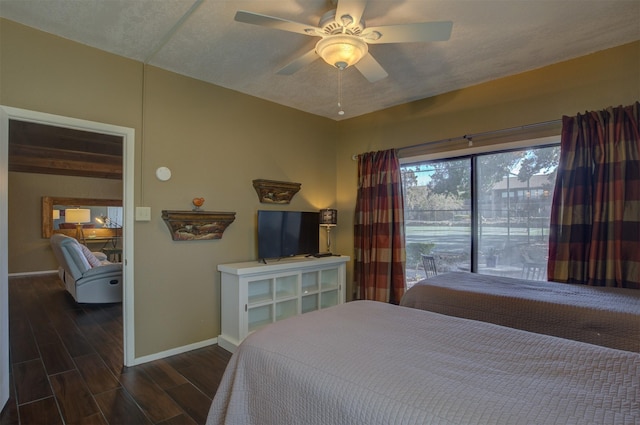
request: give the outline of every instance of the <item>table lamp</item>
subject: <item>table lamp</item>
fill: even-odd
[[[65,210],[65,223],[76,223],[76,239],[84,241],[84,236],[82,228],[82,223],[86,223],[91,221],[91,209],[74,208]]]
[[[119,236],[118,231],[121,227],[121,225],[109,217],[105,215],[99,215],[101,216],[97,216],[95,220],[100,224],[102,224],[104,228],[114,228],[115,230],[115,236],[117,237]]]
[[[103,227],[110,228],[120,228],[121,226],[117,222],[113,220],[110,217],[103,215],[96,217],[96,222],[103,225]]]
[[[331,228],[337,226],[337,210],[328,208],[320,210],[320,227],[326,227],[327,233],[327,253],[332,253],[330,248],[331,244],[330,235]]]

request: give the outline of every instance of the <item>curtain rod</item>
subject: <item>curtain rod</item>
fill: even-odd
[[[511,132],[533,128],[543,126],[548,126],[561,123],[562,119],[557,119],[548,121],[514,127],[509,128],[478,133],[468,134],[462,136],[434,141],[421,143],[403,147],[397,149],[398,152],[405,150],[421,147],[434,145],[461,140],[470,140],[475,137],[479,137],[507,132]]]

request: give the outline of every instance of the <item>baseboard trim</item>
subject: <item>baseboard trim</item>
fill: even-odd
[[[59,270],[47,270],[49,271],[44,271],[24,272],[12,273],[8,273],[8,277],[32,276],[38,275],[53,274],[57,274]]]
[[[212,345],[217,344],[217,338],[210,339],[191,344],[152,354],[146,356],[138,357],[134,359],[134,365],[138,365],[149,362],[194,350]]]
[[[240,343],[239,341],[234,341],[222,335],[218,335],[218,345],[231,353],[234,353]]]

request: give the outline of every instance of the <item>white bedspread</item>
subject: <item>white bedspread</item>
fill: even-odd
[[[422,424],[635,424],[640,424],[640,354],[623,351],[431,312],[368,301],[357,301],[287,319],[265,327],[247,338],[232,357],[211,407],[207,424],[277,425]]]

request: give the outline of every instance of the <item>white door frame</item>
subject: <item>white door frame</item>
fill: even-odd
[[[134,178],[135,130],[131,128],[43,113],[0,105],[0,348],[0,407],[0,411],[8,399],[9,385],[8,297],[8,233],[8,147],[9,137],[8,124],[11,119],[123,137],[123,211],[124,215],[123,230],[123,324],[124,366],[133,366],[135,362],[134,327],[134,263],[133,259],[134,247]]]

